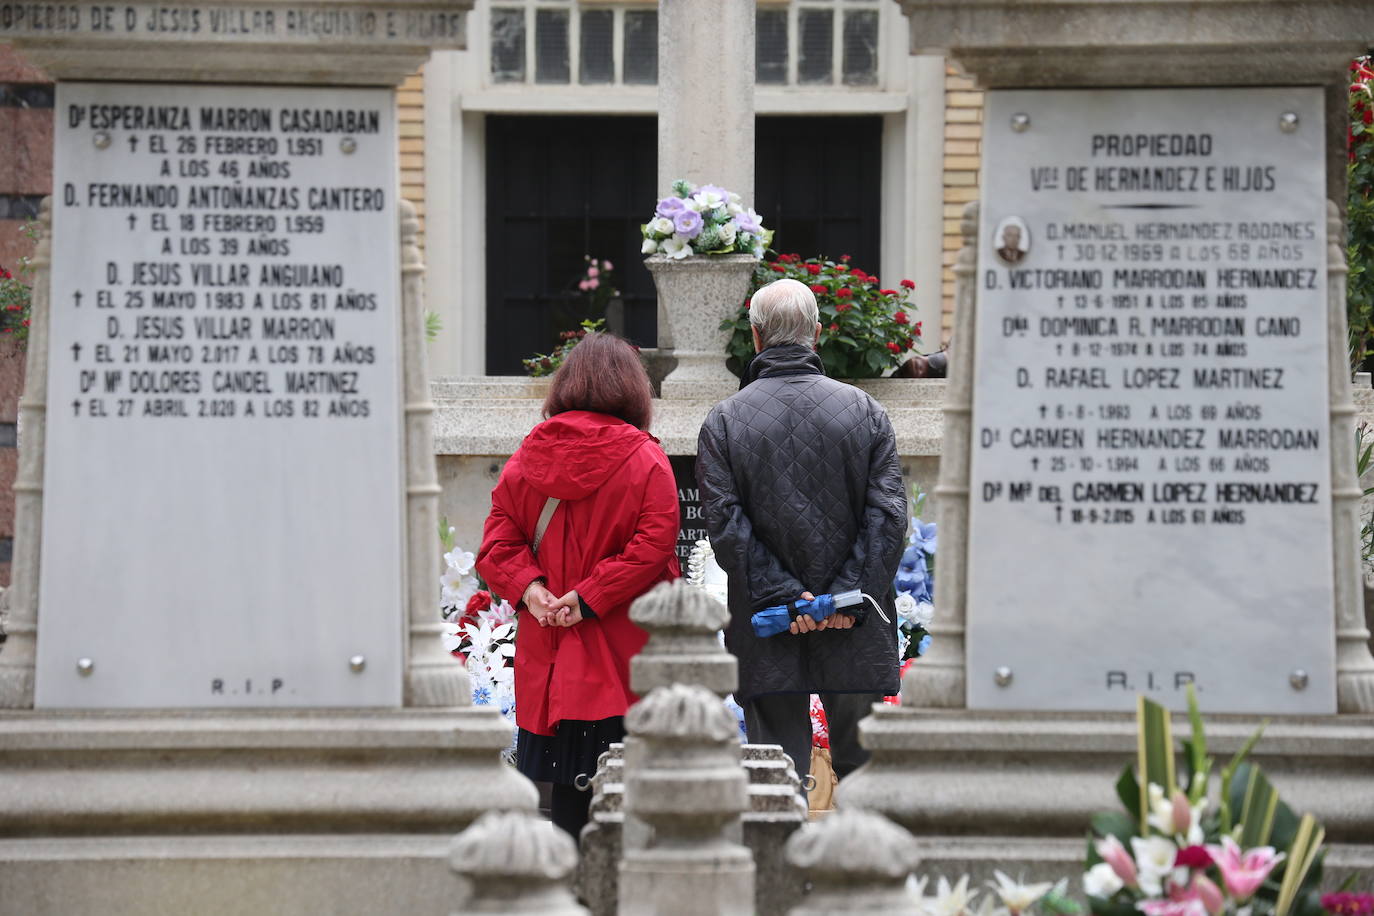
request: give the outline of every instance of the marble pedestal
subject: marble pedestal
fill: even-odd
[[[232,916],[308,914],[447,913],[462,894],[462,882],[449,870],[448,853],[452,837],[489,809],[536,810],[535,787],[499,758],[511,734],[494,709],[461,708],[443,710],[213,713],[15,712],[0,716],[0,914],[70,914],[98,909],[108,914]]]

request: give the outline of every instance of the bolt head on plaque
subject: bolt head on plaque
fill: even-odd
[[[364,656],[360,654],[352,656],[349,660],[349,669],[355,673],[360,673],[366,668],[366,660]]]
[[[1304,690],[1308,686],[1309,680],[1309,675],[1304,669],[1295,669],[1290,675],[1289,680],[1291,687],[1295,690]]]
[[[94,672],[95,666],[94,660],[86,656],[78,659],[76,666],[78,673],[83,677],[88,677]]]
[[[1019,133],[1023,133],[1028,130],[1031,124],[1031,120],[1029,115],[1025,113],[1015,113],[1010,120],[1010,124],[1013,131]]]
[[[1007,666],[1000,666],[995,669],[994,676],[996,684],[1000,687],[1006,687],[1010,685],[1013,679],[1013,672],[1011,668]]]
[[[345,137],[340,140],[340,148],[344,154],[353,154],[357,149],[358,145],[356,139],[352,137]]]
[[[1295,113],[1290,111],[1282,113],[1279,118],[1279,126],[1282,132],[1287,133],[1293,133],[1298,129],[1300,122],[1299,116]]]
[[[98,131],[93,136],[93,143],[96,148],[103,150],[107,148],[111,145],[112,141],[111,135],[105,131]]]

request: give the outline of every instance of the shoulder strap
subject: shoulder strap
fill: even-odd
[[[561,500],[550,496],[546,501],[535,528],[532,546],[533,553],[537,554],[541,542],[553,515]]]

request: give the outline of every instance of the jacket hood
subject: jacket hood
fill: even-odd
[[[582,499],[598,489],[634,453],[653,437],[616,417],[585,411],[568,411],[554,416],[535,427],[523,442],[518,453],[524,477],[532,487],[545,496],[568,500]]]
[[[766,348],[751,358],[741,379],[741,389],[759,378],[783,375],[824,374],[823,364],[819,355],[810,347],[794,344],[786,344]]]

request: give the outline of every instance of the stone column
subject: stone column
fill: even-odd
[[[547,916],[585,916],[590,912],[578,904],[567,887],[567,879],[577,862],[576,844],[564,832],[529,812],[493,812],[484,815],[454,839],[451,847],[450,867],[470,883],[473,892],[453,914],[489,914],[538,913]]]
[[[974,310],[978,248],[979,205],[975,200],[965,207],[961,227],[964,242],[953,269],[956,279],[955,340],[962,356],[951,363],[944,408],[944,432],[939,477],[935,492],[938,503],[938,529],[944,543],[964,545],[968,541],[970,468],[972,433],[972,409],[976,326]],[[967,566],[963,561],[941,564],[936,582],[936,615],[930,627],[932,642],[930,651],[911,667],[902,684],[904,703],[934,707],[963,707],[965,703],[965,632],[967,589]]]
[[[1359,536],[1362,492],[1351,457],[1355,409],[1351,396],[1347,354],[1348,336],[1345,308],[1348,270],[1344,241],[1346,235],[1338,204],[1328,200],[1328,310],[1331,317],[1328,330],[1331,407],[1330,411],[1331,481],[1333,496],[1333,555],[1335,572],[1337,708],[1341,713],[1366,713],[1374,711],[1374,662],[1369,645],[1370,633],[1365,624],[1362,564]]]
[[[0,708],[23,709],[33,708],[43,492],[43,461],[46,427],[48,342],[47,330],[50,296],[51,238],[51,198],[44,198],[38,222],[40,236],[31,262],[34,272],[24,391],[17,407],[20,435],[18,443],[18,471],[15,483],[15,531],[11,586],[3,594],[6,640],[0,653]]]
[[[679,685],[655,688],[626,715],[625,811],[648,824],[653,834],[645,848],[626,850],[620,869],[619,913],[623,916],[693,916],[703,912],[743,916],[754,912],[754,862],[748,849],[727,839],[727,827],[747,808],[747,778],[740,764],[740,745],[735,721],[712,692],[703,687]]]
[[[923,913],[921,897],[907,887],[907,880],[919,862],[917,843],[910,833],[879,815],[861,811],[840,810],[816,823],[804,827],[789,839],[786,845],[787,859],[813,882],[813,891],[801,904],[790,910],[791,916],[843,916],[847,914],[886,913],[895,916],[918,916]]]
[[[672,180],[683,178],[696,184],[711,183],[737,192],[748,206],[754,198],[755,129],[754,124],[755,50],[755,0],[660,0],[658,18],[659,53],[658,106],[658,192],[668,194]]]
[[[401,234],[402,316],[406,487],[407,596],[409,633],[404,696],[406,706],[459,706],[471,703],[471,684],[465,669],[443,648],[440,637],[443,628],[437,607],[437,573],[439,569],[438,508],[440,490],[432,444],[432,404],[426,366],[423,282],[424,270],[417,239],[419,224],[415,206],[407,200],[398,201]]]

